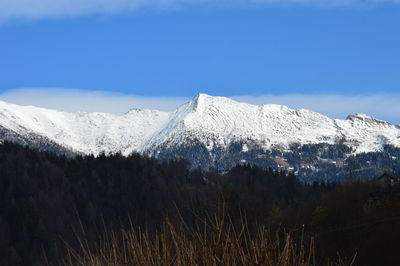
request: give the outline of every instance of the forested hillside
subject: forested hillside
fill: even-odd
[[[325,143],[315,144],[293,144],[287,149],[276,149],[266,150],[256,143],[247,142],[232,142],[225,150],[218,147],[207,148],[203,143],[192,139],[188,144],[165,148],[160,148],[154,156],[161,160],[170,160],[177,157],[181,157],[187,159],[193,166],[200,167],[204,169],[218,169],[222,171],[227,170],[239,164],[252,164],[266,169],[271,168],[295,173],[298,178],[308,183],[317,182],[330,182],[343,181],[349,178],[367,180],[380,175],[386,172],[394,174],[400,172],[400,149],[390,145],[384,145],[381,151],[361,153],[355,153],[351,147],[343,144],[329,144]]]
[[[65,256],[66,245],[79,249],[77,236],[82,237],[92,246],[105,231],[117,230],[123,226],[146,228],[149,234],[156,234],[167,219],[172,223],[183,220],[188,227],[194,226],[200,218],[218,212],[222,207],[235,225],[245,216],[250,229],[263,224],[273,232],[283,230],[297,232],[301,230],[309,237],[315,236],[317,261],[323,262],[328,258],[336,259],[338,253],[349,258],[357,252],[357,264],[362,265],[377,265],[381,262],[394,265],[398,260],[396,251],[397,237],[400,233],[400,195],[395,186],[384,190],[374,181],[361,183],[354,181],[342,184],[305,184],[299,181],[294,174],[244,165],[233,167],[230,171],[222,173],[192,169],[184,159],[161,162],[135,154],[125,157],[120,155],[104,156],[67,157],[30,149],[10,143],[0,145],[0,265],[42,265],[45,259],[55,264]],[[372,198],[375,204],[369,204]]]

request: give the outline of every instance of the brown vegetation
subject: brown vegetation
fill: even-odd
[[[87,241],[80,239],[80,250],[68,249],[67,257],[60,264],[67,266],[100,266],[145,265],[262,265],[281,266],[296,265],[300,266],[313,265],[354,265],[356,255],[349,259],[342,259],[339,255],[336,261],[329,261],[328,259],[321,263],[316,261],[314,242],[312,237],[306,237],[303,231],[299,233],[282,232],[273,234],[264,226],[258,226],[250,230],[245,218],[237,227],[232,220],[222,215],[214,215],[204,220],[200,219],[193,229],[186,225],[183,221],[177,224],[166,220],[160,232],[153,234],[132,228],[128,230],[122,228],[121,232],[105,233],[95,247],[90,247]]]

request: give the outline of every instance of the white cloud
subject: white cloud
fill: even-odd
[[[190,97],[154,97],[131,95],[119,93],[95,91],[89,91],[65,89],[16,89],[0,93],[0,99],[4,101],[21,105],[31,105],[73,112],[78,111],[85,111],[90,112],[94,111],[118,114],[122,114],[133,108],[156,109],[166,111],[170,111],[191,99]],[[234,100],[255,104],[266,104],[270,103],[286,105],[292,108],[303,108],[319,112],[333,118],[346,118],[348,114],[364,113],[380,119],[388,121],[396,124],[400,123],[400,94],[347,95],[321,94],[285,94],[283,95],[270,95],[250,96],[246,95],[236,96],[231,96]]]
[[[119,114],[123,114],[133,108],[148,109],[156,109],[164,111],[170,111],[182,104],[190,100],[190,98],[184,97],[146,97],[134,95],[129,95],[120,93],[99,91],[88,91],[73,89],[47,88],[48,89],[32,88],[16,89],[0,93],[0,99],[7,102],[22,105],[31,105],[41,107],[54,109],[71,112],[83,111],[88,112],[101,112]]]
[[[256,5],[309,5],[321,7],[352,6],[368,6],[383,3],[399,3],[400,0],[0,0],[0,20],[27,19],[37,19],[57,17],[72,16],[91,14],[110,14],[122,12],[128,12],[136,10],[140,8],[167,8],[183,6],[187,4],[201,4],[206,2],[213,5]]]
[[[0,0],[0,19],[4,20],[11,19],[16,19],[20,18],[25,19],[37,19],[64,16],[70,16],[90,14],[111,14],[121,12],[133,11],[139,8],[152,7],[161,8],[195,2],[202,2],[202,0]]]

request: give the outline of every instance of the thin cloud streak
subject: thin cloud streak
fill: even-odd
[[[79,16],[93,14],[113,14],[125,12],[130,12],[144,8],[155,8],[159,9],[183,7],[187,5],[194,5],[207,3],[214,6],[219,5],[227,6],[238,5],[277,6],[297,6],[295,5],[324,7],[322,8],[337,7],[372,6],[385,3],[400,3],[400,0],[221,0],[217,1],[205,0],[0,0],[0,21],[20,19],[30,20],[74,16]]]
[[[98,91],[88,91],[73,89],[46,89],[34,88],[32,89],[15,89],[0,93],[0,100],[21,105],[29,105],[71,112],[83,111],[86,112],[101,112],[117,114],[121,115],[134,108],[145,109],[155,109],[165,111],[171,111],[180,105],[191,100],[191,97],[158,97],[131,95],[119,93]],[[259,105],[264,104],[281,104],[296,109],[304,108],[324,114],[332,118],[338,118],[345,119],[349,114],[362,113],[396,124],[400,124],[400,94],[345,95],[325,94],[286,94],[282,95],[249,95],[229,96],[235,100]]]
[[[120,93],[99,91],[87,91],[75,89],[68,89],[50,88],[46,89],[34,88],[27,88],[25,89],[15,89],[0,93],[0,100],[20,105],[31,105],[39,107],[54,109],[69,112],[100,112],[116,114],[120,115],[125,113],[134,108],[143,109],[155,109],[163,111],[170,111],[174,109],[178,106],[190,100],[188,97],[149,97],[134,95],[129,95]]]
[[[113,14],[134,11],[141,8],[169,8],[187,4],[204,2],[208,0],[0,0],[0,20],[6,21],[4,20],[23,19],[32,20],[48,18],[63,17],[77,16],[95,14]]]

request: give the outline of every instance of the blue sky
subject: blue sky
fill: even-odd
[[[345,0],[222,1],[217,6],[205,0],[153,0],[150,5],[140,0],[60,0],[60,7],[48,0],[4,0],[0,5],[0,92],[4,97],[19,88],[41,88],[74,88],[74,93],[91,91],[149,97],[179,97],[180,101],[199,92],[224,96],[251,96],[255,98],[267,95],[276,97],[286,95],[326,95],[363,99],[367,97],[385,97],[393,100],[400,93],[400,2],[376,0],[367,1]],[[397,114],[378,114],[380,118],[400,122]],[[45,89],[43,96],[57,93],[58,89]],[[367,107],[360,107],[360,113],[370,111]],[[371,106],[372,114],[377,114]]]

